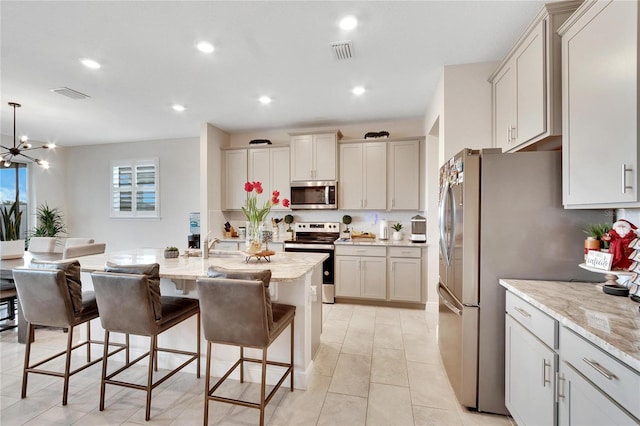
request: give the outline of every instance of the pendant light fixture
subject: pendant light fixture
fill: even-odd
[[[32,147],[26,136],[21,136],[19,143],[17,143],[16,134],[16,109],[22,106],[19,104],[14,102],[10,102],[7,104],[13,108],[13,147],[8,147],[0,145],[4,152],[0,153],[0,162],[5,167],[10,167],[14,158],[21,156],[35,163],[44,168],[48,168],[49,164],[47,161],[32,157],[23,152],[38,149],[51,149],[55,147],[55,144],[48,144],[36,147]]]

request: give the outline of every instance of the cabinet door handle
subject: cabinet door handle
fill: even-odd
[[[521,308],[517,307],[515,307],[514,310],[521,314],[523,316],[527,318],[529,318],[532,316],[527,311]]]
[[[395,207],[395,199],[392,199],[392,203],[391,201],[392,207]]]
[[[560,376],[560,375],[557,371],[556,376],[556,402],[559,403],[560,399],[564,399],[566,396],[564,393],[564,386],[565,380],[564,376]]]
[[[510,126],[508,126],[507,129],[507,143],[510,144],[511,142],[511,131],[512,127]]]
[[[546,387],[547,384],[551,384],[551,383],[550,373],[548,377],[547,372],[547,371],[551,372],[551,362],[546,359],[543,359],[543,387]]]
[[[629,165],[625,164],[622,164],[622,193],[625,194],[629,189],[629,191],[633,189],[633,186],[629,185],[627,185],[627,172],[632,172],[633,168]]]
[[[583,361],[598,372],[609,380],[617,379],[617,376],[609,371],[605,368],[601,366],[598,362],[584,358],[583,357]]]

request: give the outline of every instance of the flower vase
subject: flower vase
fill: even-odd
[[[245,245],[247,253],[251,254],[255,254],[261,252],[262,250],[261,225],[257,222],[247,222],[247,239]]]

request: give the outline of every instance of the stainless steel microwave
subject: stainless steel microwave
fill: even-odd
[[[305,182],[292,182],[290,196],[290,208],[294,210],[311,209],[337,209],[337,181],[307,181]]]

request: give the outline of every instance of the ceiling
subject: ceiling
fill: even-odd
[[[300,128],[358,122],[422,118],[445,65],[500,60],[541,7],[542,1],[282,1],[4,1],[0,2],[0,42],[1,134],[12,135],[12,109],[6,104],[11,101],[23,104],[17,113],[17,134],[26,134],[31,139],[67,146],[199,136],[200,124],[208,122],[230,133],[278,128]],[[351,39],[355,51],[352,59],[336,60],[329,43]],[[50,92],[50,88],[67,87],[91,96],[81,101]],[[359,20],[358,28],[349,32],[339,29],[338,20],[349,13]],[[202,39],[214,44],[215,52],[204,55],[194,47]],[[103,65],[98,71],[85,68],[78,59],[89,57]],[[350,92],[356,84],[368,89],[361,97]],[[272,104],[259,104],[259,96],[272,96]],[[177,102],[187,109],[178,113],[171,108]]]

